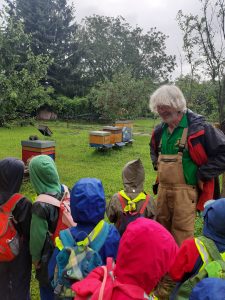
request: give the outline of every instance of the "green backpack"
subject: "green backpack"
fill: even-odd
[[[197,283],[206,277],[217,278],[225,279],[225,261],[224,261],[215,244],[212,240],[202,236],[203,237],[198,237],[198,241],[199,239],[204,245],[206,249],[212,260],[210,262],[206,263],[205,267],[199,272],[195,275],[184,282],[179,288],[174,299],[177,300],[188,300],[192,290]]]

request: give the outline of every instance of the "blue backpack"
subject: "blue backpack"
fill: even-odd
[[[103,265],[102,259],[98,252],[102,247],[105,242],[109,232],[110,225],[102,219],[96,226],[90,234],[82,241],[76,243],[69,229],[64,230],[60,232],[60,239],[56,243],[60,250],[56,257],[56,265],[52,285],[54,289],[54,294],[59,298],[74,297],[74,293],[70,288],[73,283],[77,281],[81,280],[87,276],[93,269],[99,266]]]

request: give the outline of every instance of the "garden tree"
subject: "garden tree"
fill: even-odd
[[[179,11],[177,16],[180,27],[183,33],[184,50],[188,61],[191,65],[192,77],[193,78],[194,73],[202,74],[206,78],[211,78],[216,87],[217,95],[217,100],[219,120],[221,123],[225,118],[225,111],[224,107],[225,101],[225,30],[225,4],[223,0],[200,0],[202,6],[201,15],[196,15],[190,14],[186,15],[181,11]]]
[[[52,64],[49,66],[47,74],[47,82],[44,83],[53,87],[57,93],[69,96],[73,96],[79,92],[80,81],[80,77],[76,70],[77,64],[79,63],[80,57],[74,37],[76,33],[77,26],[74,20],[74,7],[67,4],[67,0],[6,0],[10,8],[9,13],[18,20],[23,22],[25,33],[32,34],[31,47],[32,51],[36,55],[44,54],[49,56],[52,60]]]
[[[208,121],[217,121],[218,117],[217,102],[217,86],[212,80],[204,81],[200,80],[199,76],[185,75],[187,76],[182,76],[176,79],[175,83],[182,91],[187,101],[188,108],[192,109],[194,111],[207,117]]]
[[[30,36],[24,33],[22,23],[10,18],[5,24],[3,17],[0,29],[0,103],[1,107],[0,114],[0,126],[2,126],[9,121],[18,117],[24,117],[25,115],[29,115],[40,106],[50,100],[49,94],[53,91],[40,85],[40,81],[45,78],[48,66],[50,62],[49,57],[42,55],[34,55],[30,48]]]
[[[101,119],[108,120],[114,120],[117,118],[133,118],[147,115],[147,110],[149,98],[149,94],[153,92],[156,86],[152,82],[151,80],[141,79],[137,79],[139,80],[133,78],[130,70],[125,70],[125,71],[114,74],[111,82],[107,79],[103,82],[99,83],[98,87],[94,87],[91,91],[87,97],[95,109],[96,114],[98,114]]]
[[[126,68],[130,68],[132,76],[138,79],[148,77],[158,81],[167,79],[169,75],[174,69],[175,61],[175,57],[167,54],[165,44],[166,36],[155,28],[151,28],[147,33],[143,33],[143,30],[139,27],[133,28],[121,17],[110,17],[94,15],[90,17],[86,17],[81,25],[79,26],[77,38],[82,54],[82,59],[80,67],[83,75],[91,85],[99,81],[112,80],[113,75]]]

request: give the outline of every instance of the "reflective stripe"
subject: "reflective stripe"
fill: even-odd
[[[195,243],[200,255],[203,262],[203,264],[199,270],[199,273],[206,265],[207,264],[212,261],[212,259],[207,250],[203,242],[201,241],[197,238],[195,238]],[[225,261],[225,252],[221,253],[220,253],[223,260]]]
[[[197,238],[195,238],[195,243],[200,255],[203,262],[203,264],[200,269],[199,271],[201,271],[205,266],[208,262],[213,261],[210,258],[210,257],[203,243],[204,242],[202,242]]]
[[[102,229],[104,225],[104,220],[101,220],[91,232],[85,239],[76,243],[79,246],[87,246],[92,242],[93,242],[96,237],[98,236]],[[55,240],[55,244],[58,249],[61,250],[64,248],[63,244],[60,238],[58,237],[56,237]]]
[[[56,237],[55,240],[55,244],[57,248],[61,251],[64,247],[62,242],[59,237]]]
[[[87,237],[82,241],[77,242],[77,245],[80,246],[88,246],[98,235],[101,231],[104,225],[104,220],[101,220],[95,227]]]

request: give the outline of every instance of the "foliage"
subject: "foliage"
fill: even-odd
[[[183,33],[184,50],[186,54],[187,59],[191,66],[191,72],[192,78],[196,73],[205,75],[205,78],[210,77],[217,87],[216,91],[217,93],[217,104],[220,123],[224,120],[225,116],[224,103],[225,105],[225,50],[224,46],[225,38],[225,5],[224,1],[218,0],[200,0],[202,7],[202,13],[198,15],[188,14],[184,15],[182,11],[178,12],[177,18],[181,29]]]
[[[155,28],[151,28],[147,33],[143,33],[143,30],[139,27],[133,28],[121,17],[110,17],[95,15],[90,17],[86,17],[80,27],[79,26],[77,39],[81,49],[82,59],[80,69],[90,86],[99,81],[112,80],[113,75],[125,69],[129,68],[133,77],[139,79],[149,77],[153,80],[163,80],[167,79],[170,73],[174,70],[175,60],[175,56],[166,55],[165,50],[165,43],[167,36]]]
[[[89,101],[88,98],[84,97],[83,98],[79,97],[72,99],[68,98],[64,96],[58,96],[56,101],[55,102],[55,106],[57,106],[57,111],[60,118],[69,120],[70,119],[89,119],[91,114],[92,114],[91,106]],[[58,104],[58,103],[60,103],[60,108]]]
[[[77,26],[74,20],[74,10],[73,6],[68,5],[66,0],[7,0],[8,5],[12,8],[9,12],[12,17],[24,23],[24,29],[26,33],[31,34],[31,49],[35,55],[45,54],[51,58],[52,64],[48,66],[47,77],[47,82],[54,88],[56,92],[68,96],[73,96],[78,93],[80,77],[75,71],[80,57],[77,51],[77,46],[74,38]]]
[[[211,81],[200,81],[197,75],[194,79],[189,75],[184,76],[186,77],[181,77],[176,80],[176,84],[182,91],[187,101],[188,108],[189,108],[196,112],[205,116],[212,121],[217,121],[217,94],[216,92],[217,88],[217,84]]]
[[[93,88],[88,96],[91,100],[92,104],[95,108],[100,117],[106,120],[114,120],[117,118],[134,118],[142,116],[146,116],[149,98],[149,94],[154,90],[155,86],[150,80],[137,80],[133,78],[131,73],[129,70],[122,72],[113,75],[111,82],[107,79],[96,87]]]
[[[48,57],[43,55],[34,55],[30,48],[30,36],[24,33],[22,24],[16,21],[13,19],[7,20],[7,26],[2,25],[0,29],[0,102],[1,106],[0,115],[0,126],[19,116],[24,117],[31,114],[31,112],[43,103],[48,97],[49,90],[40,85],[40,81],[45,77],[48,65],[50,61]]]

